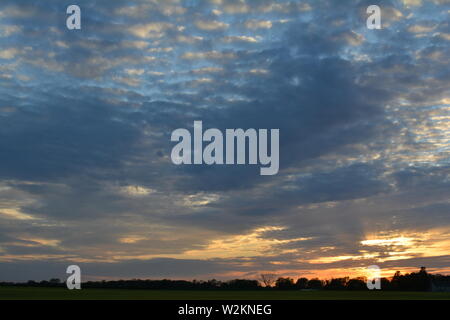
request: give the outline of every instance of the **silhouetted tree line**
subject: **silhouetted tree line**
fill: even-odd
[[[398,270],[391,279],[385,278],[380,279],[382,290],[403,291],[419,291],[440,290],[450,290],[450,276],[438,275],[440,274],[434,275],[427,272],[425,267],[421,267],[420,271],[402,275]],[[285,290],[316,290],[320,289],[327,290],[368,290],[366,283],[367,283],[367,278],[361,277],[351,279],[347,277],[342,278],[335,278],[327,280],[300,278],[295,281],[291,278],[278,278],[275,282],[274,288]]]
[[[128,280],[106,281],[89,281],[82,284],[82,288],[127,289],[168,290],[367,290],[366,279],[362,277],[354,278],[350,279],[349,277],[335,278],[329,280],[309,279],[302,277],[296,280],[286,277],[280,277],[276,279],[275,275],[271,274],[261,275],[261,281],[242,279],[236,279],[228,281],[220,281],[215,279],[204,281],[195,280],[191,281],[181,280],[142,280],[138,279]],[[406,274],[402,275],[398,270],[391,279],[385,278],[381,278],[381,286],[382,290],[414,291],[428,291],[435,287],[450,289],[450,276],[439,275],[434,275],[427,273],[426,269],[422,267],[419,272]],[[65,283],[58,279],[51,279],[47,281],[36,282],[31,280],[25,283],[16,283],[0,282],[0,285],[7,286],[55,287],[65,287]]]
[[[240,279],[236,279],[228,281],[219,281],[214,279],[205,281],[201,280],[185,281],[187,280],[171,280],[167,279],[159,280],[149,280],[134,279],[130,280],[100,281],[90,281],[82,283],[82,288],[122,289],[172,290],[212,290],[219,289],[242,290],[256,290],[262,288],[257,280]],[[0,286],[16,286],[39,287],[64,287],[67,285],[59,279],[52,279],[38,282],[30,280],[30,281],[23,283],[0,282]]]

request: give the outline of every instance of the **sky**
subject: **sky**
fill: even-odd
[[[450,274],[450,0],[337,1],[329,0],[284,1],[262,0],[151,0],[119,1],[1,0],[0,5],[0,281],[23,281],[64,277],[67,266],[74,264],[81,266],[83,280],[131,278],[211,279],[256,278],[262,273],[308,278],[364,275],[367,266],[377,264],[388,277],[395,271],[410,272],[424,266],[433,273]],[[280,171],[274,176],[261,176],[257,165],[173,165],[170,156],[174,143],[169,139],[176,128],[192,128],[194,120],[202,120],[204,128],[278,128],[280,132]],[[81,7],[81,30],[66,29],[66,8],[73,3]],[[382,28],[374,31],[366,27],[368,5],[380,5]]]

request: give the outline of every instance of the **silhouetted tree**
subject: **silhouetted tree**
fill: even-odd
[[[364,278],[353,278],[355,279],[350,279],[346,284],[346,288],[349,290],[367,290],[367,286],[366,282]]]
[[[244,290],[248,289],[251,290],[258,289],[260,286],[258,281],[256,280],[236,279],[235,279],[222,284],[222,288],[232,289],[237,290]]]
[[[342,290],[346,288],[346,285],[349,279],[350,278],[346,277],[344,278],[334,278],[327,282],[325,286],[325,289],[334,290]]]
[[[285,278],[281,277],[276,280],[275,286],[277,289],[286,290],[295,289],[294,280],[291,278]]]
[[[295,287],[296,285],[296,288],[301,290],[302,289],[306,289],[308,284],[308,279],[306,278],[299,278],[296,282]]]
[[[276,278],[276,274],[267,273],[265,274],[261,274],[260,276],[260,280],[264,285],[266,287],[272,287],[272,286],[275,282]]]
[[[393,290],[412,291],[425,291],[430,289],[431,283],[432,278],[428,274],[425,267],[422,267],[419,272],[402,275],[397,271],[392,279],[391,283],[391,287]]]
[[[48,281],[52,284],[60,284],[61,282],[61,280],[57,278],[53,278]]]
[[[392,285],[390,281],[388,280],[390,279],[385,278],[381,278],[380,281],[382,290],[392,290]]]
[[[307,284],[308,289],[322,289],[323,287],[323,282],[320,280],[316,278],[308,281],[308,286]]]

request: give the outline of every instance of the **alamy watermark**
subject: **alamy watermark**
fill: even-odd
[[[270,144],[269,141],[269,130],[265,129],[248,129],[244,131],[243,129],[226,129],[224,134],[219,129],[211,128],[203,132],[203,125],[202,121],[194,121],[193,132],[193,137],[188,129],[180,128],[172,131],[171,142],[178,142],[172,149],[171,157],[173,164],[198,165],[204,164],[211,165],[242,165],[247,164],[254,165],[261,164],[260,175],[274,175],[278,173],[279,169],[279,129],[270,129]],[[209,144],[203,146],[204,141]]]
[[[71,5],[67,8],[66,13],[71,15],[66,19],[66,25],[69,30],[80,30],[81,28],[81,10],[79,6],[77,5]]]
[[[69,30],[81,30],[81,8],[77,5],[71,5],[66,8],[66,13],[71,15],[66,19],[66,25]],[[368,29],[381,29],[381,8],[377,5],[371,5],[367,7],[366,12],[369,16],[366,21],[366,25]]]
[[[376,5],[372,5],[367,8],[366,13],[370,15],[367,19],[366,24],[367,28],[372,30],[375,29],[381,29],[381,8]]]
[[[381,269],[376,265],[372,265],[367,268],[367,270],[369,275],[367,278],[367,288],[370,290],[375,290],[373,289],[380,290],[381,288]]]
[[[66,285],[69,290],[71,290],[75,289],[80,290],[81,288],[81,270],[79,266],[75,265],[70,265],[65,272],[71,275],[67,278]]]

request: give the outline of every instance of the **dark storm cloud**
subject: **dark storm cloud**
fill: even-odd
[[[121,112],[107,107],[99,101],[91,100],[83,101],[75,97],[70,98],[48,92],[47,94],[35,93],[41,97],[32,97],[25,102],[13,114],[0,118],[2,138],[0,147],[4,152],[0,174],[5,179],[45,180],[68,175],[90,167],[116,167],[120,161],[133,147],[133,142],[140,133],[132,125],[123,123],[120,119]],[[40,101],[45,96],[46,102]]]

